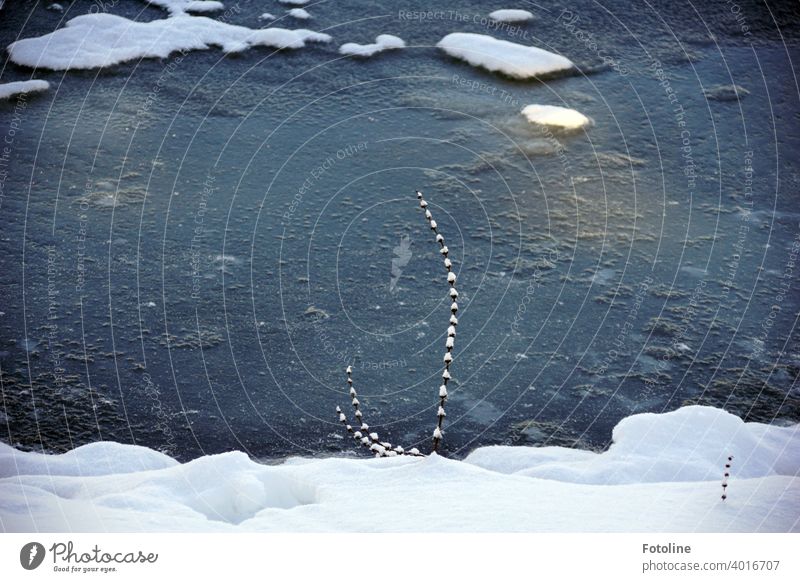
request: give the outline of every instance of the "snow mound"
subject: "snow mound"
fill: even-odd
[[[514,78],[527,79],[573,69],[574,65],[569,59],[542,49],[518,44],[475,33],[451,33],[440,40],[437,46],[449,55],[463,60],[474,66],[482,67],[492,72],[499,72]]]
[[[218,11],[224,9],[224,5],[220,2],[212,0],[144,0],[149,4],[165,9],[173,16],[188,13],[206,13]]]
[[[716,85],[703,90],[703,94],[707,99],[721,101],[736,101],[750,94],[748,90],[736,84],[729,85]]]
[[[0,99],[7,99],[22,94],[45,91],[49,89],[49,84],[47,81],[39,80],[27,80],[0,84]]]
[[[311,18],[311,14],[304,9],[300,8],[294,8],[288,11],[289,16],[299,19],[305,20]]]
[[[464,461],[494,471],[567,482],[599,485],[687,481],[719,481],[726,457],[734,455],[733,464],[736,478],[756,478],[774,475],[796,476],[800,468],[800,426],[776,427],[755,423],[746,423],[736,416],[714,408],[701,406],[690,406],[665,414],[638,414],[622,420],[614,429],[610,448],[601,454],[558,447],[487,447],[478,449],[469,455]]]
[[[179,17],[147,22],[137,22],[115,15],[99,13],[79,16],[68,21],[65,27],[43,36],[19,40],[8,46],[9,58],[18,65],[59,70],[101,68],[143,58],[165,58],[177,51],[205,50],[214,45],[229,53],[242,51],[255,46],[265,46],[277,48],[301,48],[308,42],[327,42],[332,39],[329,35],[303,29],[293,30],[279,28],[255,29],[229,24],[204,17]]]
[[[84,446],[65,454],[52,456],[18,451],[0,444],[0,529],[7,531],[468,531],[797,531],[800,507],[800,426],[778,427],[745,422],[716,408],[692,406],[667,414],[640,414],[625,419],[614,428],[612,448],[602,454],[555,447],[487,447],[476,450],[464,462],[437,457],[290,459],[281,465],[262,465],[237,452],[202,457],[182,464],[147,448],[104,442]],[[726,502],[720,501],[722,469],[728,454],[734,457]]]
[[[280,3],[290,5],[297,6],[301,6],[309,3],[311,1],[309,0],[278,0]]]
[[[273,14],[265,12],[261,14],[258,18],[260,19],[258,20],[275,20],[275,16]]]
[[[526,10],[516,9],[503,9],[490,12],[489,17],[493,20],[499,22],[525,22],[533,19],[534,15],[530,12]]]
[[[364,57],[368,57],[383,51],[404,48],[406,45],[402,39],[396,36],[387,34],[382,34],[377,36],[374,44],[368,44],[346,43],[340,46],[339,53],[345,55],[352,55]]]
[[[576,110],[557,106],[532,104],[525,107],[521,112],[530,123],[566,129],[577,129],[591,124],[591,120],[587,117]]]

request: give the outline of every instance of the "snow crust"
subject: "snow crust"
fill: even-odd
[[[404,48],[406,45],[403,39],[393,35],[385,34],[381,34],[375,38],[375,43],[369,44],[346,43],[340,46],[339,53],[345,55],[354,55],[364,57],[368,57],[383,51]]]
[[[224,9],[224,5],[220,2],[213,0],[144,0],[149,4],[160,7],[168,11],[172,15],[179,15],[187,13],[206,13],[218,11]]]
[[[440,40],[437,46],[449,55],[463,60],[474,66],[482,67],[492,72],[499,72],[514,78],[526,79],[573,69],[574,65],[569,59],[551,52],[538,48],[496,39],[490,36],[472,33],[450,33]]]
[[[491,12],[488,17],[498,22],[525,22],[533,19],[534,15],[530,12],[526,10],[516,9],[502,9]]]
[[[262,465],[237,452],[206,456],[181,464],[158,452],[142,447],[100,441],[56,456],[22,452],[0,443],[0,528],[9,531],[574,531],[795,531],[800,510],[800,425],[780,427],[749,423],[715,408],[691,406],[666,414],[640,414],[625,419],[614,429],[611,449],[600,453],[553,447],[488,447],[475,450],[464,462],[433,455],[429,457],[288,459],[281,465]],[[726,502],[720,500],[723,465],[728,454],[734,457]]]
[[[291,16],[297,19],[311,19],[311,14],[304,9],[300,8],[294,8],[288,11],[288,13]]]
[[[591,124],[591,120],[586,116],[573,109],[556,106],[532,104],[525,107],[522,112],[528,121],[536,124],[567,129],[577,129]]]
[[[49,82],[42,80],[27,80],[25,81],[20,81],[0,84],[0,99],[8,99],[17,95],[28,93],[45,91],[49,89]]]
[[[101,68],[143,58],[165,58],[178,51],[204,50],[216,45],[228,53],[239,52],[257,46],[280,48],[301,48],[308,42],[330,42],[331,36],[305,29],[291,30],[279,28],[252,29],[199,16],[181,16],[146,22],[137,22],[113,14],[99,13],[79,16],[68,21],[65,27],[42,36],[20,40],[8,45],[9,59],[20,65],[57,70]]]

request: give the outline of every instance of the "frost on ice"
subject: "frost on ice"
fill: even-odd
[[[490,12],[489,17],[493,20],[499,22],[525,22],[533,19],[534,15],[530,12],[526,10],[516,9],[503,9]]]
[[[9,58],[18,65],[59,70],[100,68],[143,58],[165,58],[177,51],[204,50],[216,45],[226,52],[238,52],[257,46],[300,49],[307,42],[330,42],[331,36],[305,29],[291,30],[279,28],[255,29],[229,24],[204,17],[180,17],[144,22],[137,22],[111,14],[99,13],[79,16],[68,21],[65,27],[43,36],[19,40],[8,46]]]
[[[339,53],[345,55],[353,55],[363,57],[368,57],[383,51],[404,48],[406,45],[402,39],[396,36],[387,34],[381,34],[375,38],[375,43],[369,44],[347,43],[340,46]]]
[[[502,73],[510,77],[521,79],[527,79],[569,70],[574,68],[574,64],[567,58],[536,47],[526,46],[475,33],[451,33],[440,40],[437,46],[449,55],[490,71]]]
[[[49,82],[42,80],[27,80],[0,84],[0,99],[7,99],[22,94],[45,91],[49,89]]]
[[[532,104],[525,107],[522,111],[523,116],[531,123],[565,129],[577,129],[591,124],[591,120],[586,116],[573,109],[556,106]]]

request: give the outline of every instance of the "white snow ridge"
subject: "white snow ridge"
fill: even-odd
[[[79,16],[68,21],[65,27],[39,37],[23,39],[8,45],[10,60],[20,65],[58,70],[101,68],[143,58],[165,58],[177,51],[204,50],[216,45],[228,53],[239,52],[257,46],[300,49],[307,42],[330,42],[331,36],[305,29],[291,30],[279,28],[255,29],[229,24],[204,17],[174,17],[146,22],[136,22],[113,14],[98,13]]]
[[[364,57],[368,57],[383,51],[404,48],[406,45],[402,39],[396,36],[387,34],[382,34],[377,36],[374,44],[368,44],[346,43],[340,46],[339,53],[345,55],[352,55]]]
[[[290,459],[280,465],[260,465],[239,451],[207,456],[182,464],[149,448],[105,442],[86,445],[59,456],[22,452],[0,442],[0,530],[8,532],[158,531],[356,531],[645,532],[789,532],[800,528],[800,425],[781,427],[747,422],[713,407],[689,406],[667,414],[640,414],[622,420],[613,431],[613,445],[603,454],[559,447],[494,446],[477,449],[463,462],[436,456],[425,457]],[[728,454],[736,458],[724,503],[720,498],[723,467]]]
[[[557,106],[532,104],[525,107],[521,112],[530,123],[570,130],[584,127],[591,124],[591,120],[586,116],[573,109]]]
[[[437,46],[451,56],[461,59],[472,65],[481,67],[493,72],[499,72],[514,78],[527,79],[573,69],[574,65],[569,59],[542,49],[496,39],[490,36],[471,33],[451,33],[440,40]]]
[[[42,80],[27,80],[0,84],[0,99],[8,99],[15,96],[29,93],[45,91],[49,89],[49,82]]]
[[[533,19],[534,15],[530,12],[526,10],[516,9],[503,9],[490,12],[489,17],[493,20],[499,22],[525,22]]]

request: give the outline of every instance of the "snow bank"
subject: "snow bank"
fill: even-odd
[[[279,28],[255,29],[229,24],[204,17],[179,17],[147,22],[137,22],[115,15],[100,13],[79,16],[68,21],[65,27],[40,37],[19,40],[7,46],[10,59],[20,65],[58,70],[100,68],[143,58],[165,58],[177,51],[205,50],[213,46],[221,47],[224,52],[239,52],[255,46],[266,46],[278,48],[301,48],[308,42],[328,42],[332,38],[328,35],[304,29],[290,30]]]
[[[371,459],[290,459],[281,465],[262,465],[237,452],[202,457],[183,464],[148,448],[104,442],[87,445],[58,456],[22,452],[0,443],[0,527],[7,531],[655,531],[796,531],[800,506],[800,426],[778,427],[749,423],[715,408],[692,406],[667,414],[640,414],[625,419],[614,428],[612,448],[601,454],[557,447],[487,447],[476,450],[463,462],[440,457]],[[726,455],[734,455],[727,502],[720,502],[722,469]]]
[[[383,51],[404,48],[406,45],[402,39],[396,36],[387,34],[382,34],[377,36],[374,44],[368,44],[346,43],[340,46],[339,53],[345,55],[352,55],[364,57],[368,57]]]
[[[592,122],[590,119],[576,110],[557,106],[532,104],[525,107],[521,112],[529,122],[537,124],[565,129],[577,129],[588,125]]]
[[[188,12],[193,13],[205,13],[218,11],[224,9],[224,5],[220,2],[212,0],[144,0],[149,4],[157,6],[167,10],[172,15],[180,15]]]
[[[289,16],[299,19],[310,19],[311,15],[305,9],[299,8],[294,8],[288,11]]]
[[[17,95],[28,93],[45,91],[49,89],[49,84],[47,81],[39,80],[29,80],[25,81],[20,81],[0,84],[0,99],[8,99]]]
[[[474,66],[482,67],[493,72],[499,72],[518,79],[526,79],[568,70],[574,68],[574,64],[567,58],[535,47],[526,46],[480,34],[468,33],[451,33],[440,40],[437,46],[451,56],[461,59]]]
[[[493,20],[499,22],[525,22],[533,19],[534,15],[529,11],[518,9],[502,9],[491,12],[488,16]]]

